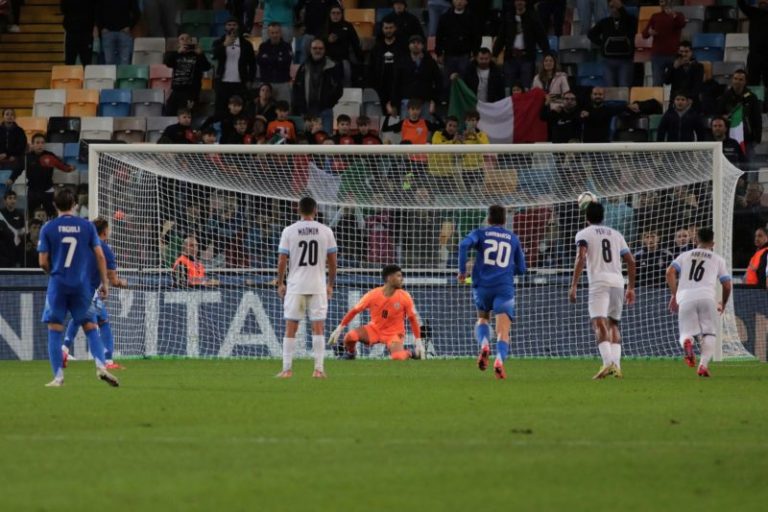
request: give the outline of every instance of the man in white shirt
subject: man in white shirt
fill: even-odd
[[[256,69],[255,53],[251,44],[239,31],[239,22],[236,18],[232,18],[225,23],[225,34],[213,43],[213,59],[217,61],[215,81],[214,85],[215,95],[215,109],[217,115],[226,115],[227,107],[230,97],[237,95],[243,98],[248,98],[248,84],[254,81]]]
[[[283,367],[277,378],[288,378],[292,376],[292,361],[296,343],[296,333],[300,322],[308,313],[312,331],[312,348],[315,362],[313,378],[325,378],[324,367],[325,342],[324,327],[328,306],[335,282],[337,263],[337,247],[334,235],[330,228],[314,220],[317,210],[317,202],[308,196],[299,201],[299,212],[301,220],[287,227],[283,230],[279,244],[278,273],[278,295],[284,299],[284,315],[286,322],[286,330],[283,342]],[[328,277],[326,281],[326,265],[328,269]],[[286,272],[288,272],[286,287]]]
[[[697,373],[700,377],[710,377],[708,365],[714,354],[717,329],[718,314],[722,312],[730,296],[732,288],[731,280],[725,260],[719,255],[713,252],[714,240],[713,230],[706,228],[700,228],[697,234],[698,246],[694,249],[684,252],[677,257],[668,268],[666,274],[667,283],[672,295],[669,305],[670,312],[677,313],[680,333],[680,343],[685,353],[684,360],[689,367],[695,367],[696,363],[693,348],[694,337],[700,337],[701,358]],[[718,280],[722,288],[722,300],[718,303],[716,299],[716,284]]]

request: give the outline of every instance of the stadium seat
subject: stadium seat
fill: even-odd
[[[703,74],[703,78],[705,82],[708,80],[712,79],[712,62],[706,61],[701,61],[704,73]]]
[[[683,30],[682,35],[682,40],[692,40],[693,35],[702,31],[705,17],[705,7],[700,5],[696,5],[692,6],[685,6],[675,7],[674,10],[682,13],[686,17],[687,23]]]
[[[383,117],[383,112],[381,102],[376,90],[371,88],[363,89],[363,95],[362,108],[363,114],[370,117],[373,116]]]
[[[209,117],[213,116],[215,111],[215,95],[213,90],[202,90],[199,98],[193,109],[193,126],[198,127]]]
[[[79,166],[83,166],[83,164],[79,162],[79,158],[80,146],[79,141],[74,143],[67,143],[63,145],[63,151],[61,154],[65,163],[69,165]]]
[[[125,117],[130,115],[131,105],[132,91],[124,89],[101,90],[100,96],[99,115],[111,117]]]
[[[165,51],[167,52],[176,51],[178,48],[178,38],[176,37],[169,37],[165,38]]]
[[[717,0],[684,0],[684,5],[687,6],[711,6],[715,5],[716,1]]]
[[[629,88],[623,87],[607,87],[603,90],[605,91],[604,101],[618,103],[618,102],[629,103]]]
[[[639,63],[643,63],[651,61],[651,50],[653,42],[653,37],[648,38],[644,38],[640,32],[635,35],[635,45],[634,62]]]
[[[139,37],[134,39],[134,43],[132,59],[132,64],[137,65],[141,65],[162,64],[165,51],[166,42],[164,38],[160,37]]]
[[[150,66],[150,88],[157,89],[170,90],[172,83],[173,69],[161,64]]]
[[[591,41],[586,36],[578,35],[576,36],[562,36],[559,40],[559,55],[561,64],[577,64],[588,61],[593,60],[594,54]]]
[[[588,87],[605,86],[604,75],[604,67],[602,63],[598,61],[590,61],[578,64],[577,73],[577,79],[578,85]]]
[[[710,6],[705,9],[704,31],[708,33],[723,33],[736,32],[738,28],[738,9],[734,7],[724,6]]]
[[[732,75],[737,70],[745,68],[745,64],[741,62],[712,62],[712,78],[721,85],[730,85]]]
[[[359,116],[361,112],[361,103],[337,103],[333,108],[333,115],[334,123],[336,118],[340,115],[345,114],[349,116],[354,118]]]
[[[44,149],[58,156],[63,158],[64,144],[60,142],[51,142],[49,141],[45,143]]]
[[[82,66],[78,65],[53,65],[51,73],[51,89],[63,89],[82,88],[84,76],[84,71]]]
[[[109,89],[114,88],[114,84],[117,76],[117,69],[115,65],[90,65],[85,67],[84,76],[84,89]]]
[[[123,118],[116,118],[114,121],[114,125],[113,140],[128,143],[139,143],[144,141],[146,129],[146,119],[142,117],[125,117]]]
[[[761,85],[753,85],[748,87],[755,95],[760,101],[765,102],[765,87]],[[763,126],[768,128],[768,122],[764,122]],[[764,139],[767,140],[768,142],[768,139]]]
[[[663,87],[632,87],[630,91],[629,99],[630,103],[638,101],[644,101],[650,99],[656,99],[660,104],[664,105],[664,91]]]
[[[204,54],[205,54],[209,61],[213,61],[213,43],[219,38],[213,37],[202,37],[204,38],[199,38],[198,42]]]
[[[66,95],[67,91],[63,89],[37,89],[34,94],[33,116],[39,117],[62,116],[64,112],[66,101]]]
[[[375,22],[378,26],[381,23],[384,17],[393,12],[393,9],[390,7],[381,7],[375,9]]]
[[[48,119],[47,132],[47,142],[67,143],[78,142],[80,138],[81,120],[79,117],[52,117]]]
[[[346,114],[352,117],[356,117],[360,115],[362,109],[363,97],[363,90],[359,88],[344,88],[342,96],[334,107],[334,119],[341,114]]]
[[[559,37],[552,35],[548,35],[547,38],[550,50],[549,51],[556,54],[559,54]],[[543,61],[544,51],[537,47],[537,59],[536,57],[537,62]],[[485,46],[488,48],[492,48],[492,44],[489,46]]]
[[[214,23],[215,18],[214,11],[206,10],[187,10],[181,12],[181,25],[178,33],[185,33],[199,38],[211,35],[211,27]]]
[[[344,88],[342,96],[338,101],[338,103],[363,103],[363,89],[359,88]]]
[[[749,49],[749,45],[748,34],[744,33],[726,33],[725,45],[724,60],[726,62],[746,62]]]
[[[163,90],[159,89],[137,89],[133,91],[132,100],[132,116],[155,117],[162,116],[165,99],[165,94]]]
[[[79,117],[96,116],[98,112],[99,98],[99,90],[91,89],[72,89],[67,91],[67,101],[65,111],[65,116],[75,116]]]
[[[694,51],[695,58],[700,61],[722,61],[724,52],[725,42],[725,38],[724,34],[699,33],[694,35],[692,43]]]
[[[344,12],[345,19],[353,25],[357,33],[360,38],[367,37],[373,37],[375,32],[376,18],[376,9],[365,9],[347,8]]]
[[[90,139],[98,139],[107,140],[111,139],[114,128],[114,119],[111,117],[85,117],[81,119],[81,133],[80,131],[81,140]]]
[[[214,18],[210,28],[210,36],[216,37],[220,37],[224,35],[225,31],[225,26],[226,22],[230,19],[231,15],[228,10],[215,10],[214,13]]]
[[[648,142],[648,131],[644,129],[632,128],[621,128],[614,131],[613,142]]]
[[[22,116],[16,118],[16,122],[26,133],[28,141],[31,141],[32,136],[37,133],[46,134],[48,119],[44,117],[30,117]]]
[[[143,89],[148,87],[149,83],[149,68],[145,65],[119,65],[117,69],[117,78],[116,87],[119,89]]]
[[[146,142],[151,143],[156,143],[167,126],[171,125],[177,122],[177,117],[148,117],[145,138]]]
[[[660,12],[660,9],[658,5],[652,6],[640,6],[638,14],[638,21],[637,32],[642,33],[653,14]]]

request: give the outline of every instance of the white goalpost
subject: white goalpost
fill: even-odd
[[[425,328],[428,353],[435,357],[474,356],[477,349],[473,334],[475,315],[470,286],[456,283],[458,241],[482,223],[489,204],[502,204],[508,211],[508,226],[521,238],[530,271],[517,281],[517,311],[511,343],[512,357],[582,357],[595,355],[586,308],[586,280],[582,282],[577,306],[568,305],[567,291],[575,251],[573,237],[585,222],[575,200],[581,192],[592,191],[606,207],[606,223],[622,232],[639,261],[637,304],[626,309],[622,323],[624,355],[642,357],[679,356],[676,318],[668,313],[663,274],[673,255],[693,239],[697,227],[712,226],[716,237],[715,250],[730,261],[734,193],[740,172],[722,156],[720,143],[618,143],[613,144],[309,146],[138,145],[97,144],[89,147],[89,212],[111,219],[111,241],[121,273],[128,278],[130,289],[115,291],[109,301],[117,354],[130,356],[229,357],[279,357],[283,327],[282,308],[275,285],[278,236],[283,227],[296,220],[295,203],[307,194],[319,201],[320,220],[334,229],[339,247],[339,278],[329,310],[328,332],[368,289],[379,285],[382,265],[399,263]],[[205,265],[207,284],[190,287],[174,278],[173,263],[191,237],[197,242],[197,258]],[[718,357],[749,356],[740,341],[732,306],[725,312],[718,345]],[[310,342],[305,325],[300,332],[299,355],[306,354]],[[362,356],[380,356],[383,349],[360,349]]]

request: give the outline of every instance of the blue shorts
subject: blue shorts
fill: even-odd
[[[480,311],[487,312],[493,311],[496,314],[506,314],[513,321],[515,314],[515,298],[514,289],[506,286],[493,288],[479,287],[473,288],[473,296],[476,308]]]
[[[92,316],[90,312],[93,296],[87,289],[68,289],[57,286],[55,283],[50,283],[47,291],[45,308],[42,317],[42,322],[47,323],[55,323],[63,325],[68,311],[77,324],[83,324],[92,320]]]
[[[108,312],[106,308],[106,305],[102,299],[99,295],[97,291],[94,295],[88,313],[89,316],[94,323],[106,323],[109,319]]]

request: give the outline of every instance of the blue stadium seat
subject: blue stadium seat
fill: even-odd
[[[107,117],[125,117],[130,115],[131,110],[132,90],[128,89],[106,89],[101,91],[99,109],[99,115]]]
[[[220,37],[224,35],[225,31],[225,24],[232,15],[226,10],[218,10],[214,12],[214,17],[213,22],[211,25],[210,36],[215,37]]]
[[[384,17],[393,11],[394,10],[390,7],[387,7],[383,8],[377,8],[376,11],[376,15],[375,19],[377,26],[380,24]]]
[[[604,75],[604,67],[601,62],[593,61],[588,62],[583,62],[578,64],[577,71],[577,81],[580,86],[605,86]]]
[[[692,43],[696,60],[701,61],[708,61],[715,62],[723,60],[725,44],[725,35],[721,33],[716,34],[712,33],[699,33],[694,35]]]

